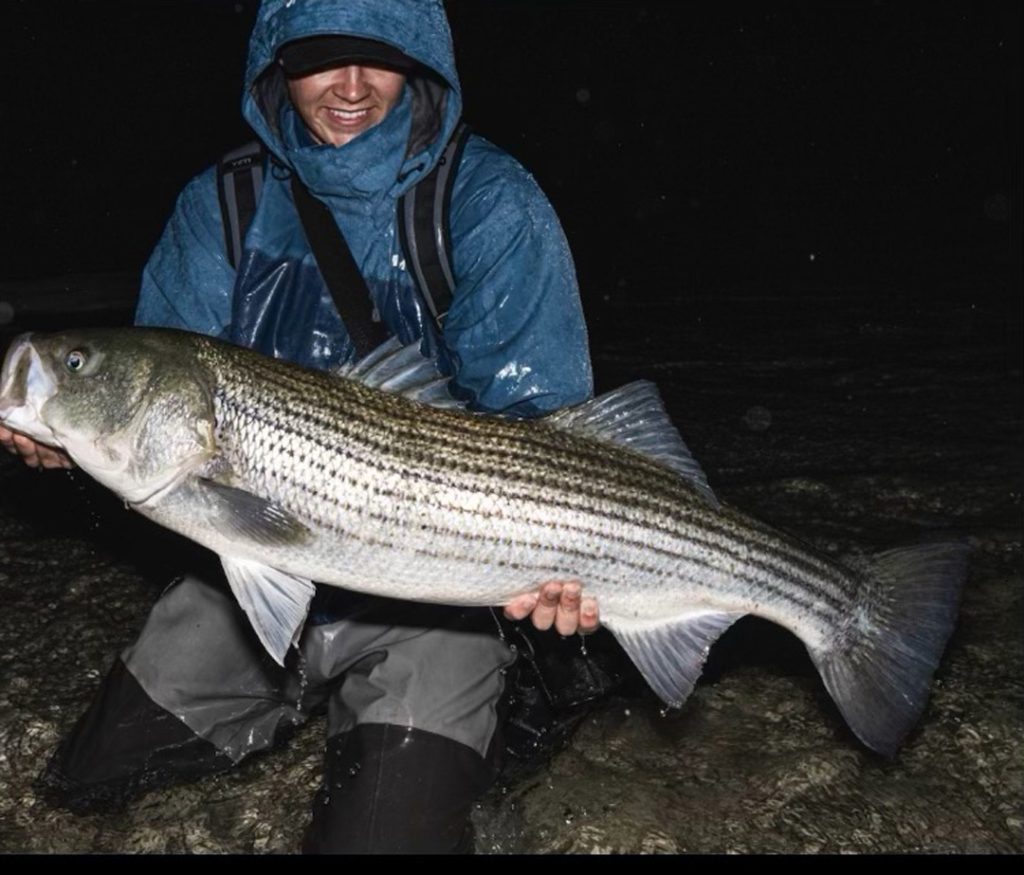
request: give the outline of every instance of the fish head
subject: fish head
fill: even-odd
[[[202,463],[214,453],[214,415],[210,377],[200,363],[193,334],[137,329],[73,330],[56,334],[22,334],[11,343],[0,374],[0,423],[45,444],[63,449],[79,467],[132,503],[145,502],[180,477],[184,469]]]

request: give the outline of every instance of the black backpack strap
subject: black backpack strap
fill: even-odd
[[[442,156],[431,172],[400,198],[398,206],[398,222],[401,244],[410,270],[429,310],[440,330],[454,296],[455,282],[451,249],[450,226],[450,209],[452,190],[463,150],[470,133],[468,125],[460,121],[448,143]]]
[[[356,263],[349,247],[329,208],[309,192],[296,174],[291,174],[291,189],[299,216],[319,270],[328,288],[359,358],[364,357],[387,339],[388,335],[382,322],[373,318],[373,308],[369,288]]]
[[[265,159],[265,151],[261,141],[255,140],[224,155],[217,164],[217,185],[228,257],[232,267],[237,268],[240,262],[244,240],[256,210],[263,183]]]

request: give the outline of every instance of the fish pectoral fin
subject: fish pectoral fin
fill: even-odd
[[[651,687],[666,704],[672,707],[680,707],[692,691],[701,673],[711,646],[743,613],[695,611],[658,624],[623,621],[612,618],[602,618]]]
[[[242,489],[207,479],[200,479],[197,486],[205,496],[210,513],[210,523],[228,539],[234,541],[240,540],[264,546],[286,546],[304,544],[311,536],[309,529],[286,510],[273,503]]]
[[[248,617],[260,641],[273,658],[282,666],[289,647],[296,643],[302,630],[315,589],[313,582],[249,560],[220,556],[230,586],[239,604]]]

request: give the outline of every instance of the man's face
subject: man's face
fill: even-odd
[[[406,78],[403,73],[379,67],[351,64],[287,80],[290,99],[318,143],[342,146],[360,134],[381,122],[400,99]]]

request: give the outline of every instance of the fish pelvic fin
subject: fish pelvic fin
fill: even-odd
[[[738,613],[695,610],[659,624],[637,623],[610,618],[604,621],[656,694],[670,707],[680,707],[691,693],[701,673],[711,646],[743,613]]]
[[[297,642],[303,628],[315,587],[312,582],[250,560],[221,556],[223,567],[232,591],[249,620],[260,641],[277,663],[283,666],[288,649]]]
[[[811,654],[826,686],[852,730],[864,744],[886,757],[893,757],[922,714],[927,702],[929,686],[956,621],[966,569],[968,547],[960,542],[895,549],[876,555],[869,570],[869,582],[849,621],[840,634],[838,644]]]

